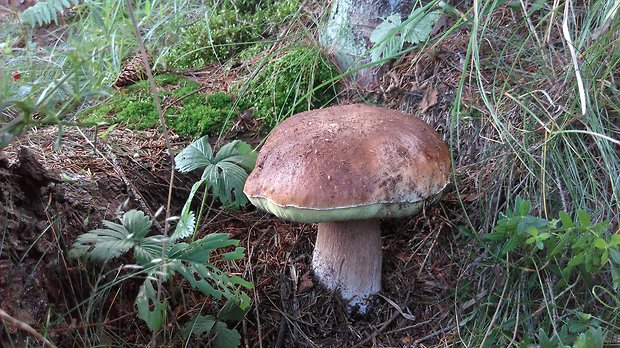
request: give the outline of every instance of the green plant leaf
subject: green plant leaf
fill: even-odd
[[[573,227],[573,222],[571,218],[568,214],[563,211],[560,211],[559,214],[560,219],[562,223],[562,228],[564,229],[568,229]]]
[[[400,32],[402,30],[400,14],[395,13],[385,18],[373,31],[370,36],[370,41],[375,45],[371,51],[371,60],[374,62],[378,61],[383,57],[393,56],[403,49],[404,41]]]
[[[186,204],[182,212],[180,220],[178,221],[174,232],[170,238],[171,241],[174,241],[185,238],[193,234],[196,225],[195,216],[194,212],[185,209],[186,207],[189,208],[189,204]]]
[[[214,330],[214,337],[212,342],[213,348],[220,348],[239,347],[241,343],[241,337],[237,330],[229,329],[224,322],[219,321],[215,323],[213,330]]]
[[[181,332],[186,341],[192,334],[198,336],[205,334],[209,334],[213,328],[217,320],[213,316],[209,315],[205,316],[197,315],[188,322],[183,328]]]
[[[208,141],[208,136],[204,136],[191,144],[179,153],[175,158],[175,167],[180,171],[186,173],[196,169],[208,166],[213,162],[213,154],[212,149]]]
[[[500,252],[500,255],[504,256],[505,255],[517,248],[522,242],[522,237],[516,234],[513,234],[506,244],[503,246]]]
[[[144,238],[148,233],[152,225],[151,219],[141,211],[134,210],[130,210],[123,215],[122,221],[123,225],[131,235],[130,237],[136,240]]]
[[[237,140],[231,142],[224,145],[218,152],[215,157],[215,162],[225,161],[236,164],[248,171],[250,171],[254,168],[257,158],[257,154],[250,145],[244,142]]]
[[[582,227],[586,227],[591,225],[591,221],[590,216],[585,210],[579,209],[577,213],[579,222]]]
[[[224,293],[212,286],[209,282],[209,280],[216,281],[221,278],[215,273],[211,271],[205,266],[200,264],[194,263],[185,264],[179,260],[175,260],[171,263],[171,267],[188,281],[192,287],[199,290],[204,294],[212,297],[217,300],[221,299]]]
[[[515,207],[515,212],[516,216],[527,216],[529,213],[531,207],[531,203],[527,200],[523,200],[521,197],[517,197]]]
[[[483,235],[483,238],[487,240],[494,241],[501,241],[506,239],[507,235],[505,232],[491,232],[493,233],[488,233]]]
[[[152,284],[150,278],[147,278],[139,290],[138,296],[136,297],[135,304],[138,310],[138,317],[146,322],[150,330],[153,331],[160,329],[163,325],[165,321],[167,309],[167,301],[159,302],[157,300],[157,293]]]
[[[162,251],[164,238],[160,235],[148,237],[136,242],[134,246],[134,257],[138,263],[144,267],[155,266],[151,264],[153,260],[160,259],[162,256]]]
[[[96,260],[103,261],[118,257],[123,254],[136,245],[149,232],[151,225],[151,220],[140,211],[132,210],[125,213],[122,218],[123,225],[118,224],[105,220],[101,223],[107,228],[100,229],[96,229],[82,235],[78,236],[70,252],[70,257],[84,257]]]
[[[549,249],[549,251],[547,255],[548,259],[560,253],[565,250],[566,246],[574,240],[574,234],[565,232],[564,232],[560,235],[559,240],[558,240],[556,245]]]
[[[238,285],[242,286],[248,289],[252,289],[254,288],[253,283],[249,282],[238,276],[234,275],[232,275],[229,280],[231,284]]]
[[[574,267],[583,263],[585,262],[586,256],[586,255],[582,253],[574,256],[569,260],[568,265],[570,267]]]
[[[198,263],[204,263],[208,262],[212,251],[229,246],[237,246],[240,240],[230,239],[230,234],[224,233],[212,233],[200,239],[188,244],[177,252],[170,256],[172,258],[187,261]]]
[[[225,305],[222,308],[218,314],[217,318],[221,321],[241,321],[244,317],[247,312],[248,307],[244,308],[240,305],[240,300],[233,298],[226,301]]]
[[[184,208],[188,208],[197,189],[204,183],[211,189],[213,194],[224,204],[231,204],[236,207],[247,204],[248,200],[242,190],[249,171],[254,167],[257,155],[248,144],[237,140],[224,145],[214,158],[206,135],[193,143],[176,156],[176,166],[180,171],[185,172],[203,167],[205,168],[200,181],[194,185]]]
[[[414,19],[410,24],[404,25],[403,32],[403,37],[405,41],[412,44],[416,44],[425,41],[429,38],[435,23],[441,16],[443,13],[440,11],[433,11],[423,14],[423,9],[420,8],[413,11],[409,18]]]
[[[605,239],[599,237],[599,238],[594,239],[593,243],[591,244],[596,248],[600,249],[604,249],[607,247],[607,243]]]
[[[241,247],[237,247],[233,252],[229,252],[221,254],[223,260],[227,261],[238,260],[244,258],[245,248]]]

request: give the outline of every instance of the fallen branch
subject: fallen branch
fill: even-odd
[[[25,331],[42,342],[46,347],[56,348],[56,346],[50,341],[38,332],[28,324],[17,319],[11,316],[7,313],[4,310],[0,309],[0,319],[9,325],[19,330]]]

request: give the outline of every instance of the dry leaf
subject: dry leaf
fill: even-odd
[[[424,113],[433,106],[438,103],[437,102],[438,93],[437,89],[431,86],[427,86],[429,87],[424,88],[424,94],[422,99],[418,107],[419,109],[420,114]]]
[[[305,273],[302,277],[298,288],[298,293],[302,293],[312,288],[314,285],[309,273]]]

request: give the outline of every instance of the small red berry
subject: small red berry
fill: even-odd
[[[12,72],[12,76],[14,80],[15,81],[19,80],[21,77],[21,73],[18,71],[16,70]]]

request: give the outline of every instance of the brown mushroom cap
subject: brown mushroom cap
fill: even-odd
[[[391,109],[356,104],[309,111],[295,115],[287,119],[274,129],[261,150],[254,170],[247,179],[244,190],[252,204],[281,218],[301,222],[343,221],[365,219],[408,216],[418,212],[425,201],[437,196],[447,184],[451,162],[448,149],[434,129],[416,117]]]

